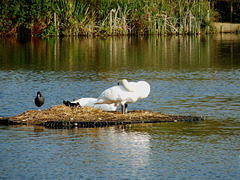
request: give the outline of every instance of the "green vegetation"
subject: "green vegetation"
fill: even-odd
[[[132,34],[136,35],[141,34],[194,34],[212,32],[211,23],[217,16],[217,12],[210,8],[210,3],[206,0],[147,0],[40,0],[2,0],[0,3],[0,36],[35,36],[80,35],[85,35],[89,36],[96,35],[127,35]]]

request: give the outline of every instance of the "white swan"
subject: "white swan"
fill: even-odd
[[[129,82],[125,79],[119,81],[119,85],[118,86],[114,86],[105,90],[99,97],[96,104],[120,104],[121,106],[122,114],[127,113],[127,107],[129,103],[133,103],[140,99],[144,99],[145,98],[149,95],[150,91],[150,85],[145,81],[133,82]]]
[[[89,106],[90,107],[94,107],[100,109],[104,111],[116,111],[117,107],[117,105],[115,104],[94,104],[96,103],[98,99],[96,98],[82,98],[75,100],[70,103],[72,103],[76,104],[79,103],[81,107]]]

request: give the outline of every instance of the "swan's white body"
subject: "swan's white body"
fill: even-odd
[[[149,95],[150,91],[150,86],[146,81],[132,82],[128,82],[128,81],[124,79],[120,81],[118,86],[114,86],[105,90],[99,97],[96,104],[120,104],[122,107],[122,113],[126,113],[127,111],[127,104],[136,102],[137,100],[146,98]],[[125,106],[125,111],[124,109]]]
[[[96,103],[98,99],[96,98],[83,98],[70,102],[73,103],[79,103],[81,106],[82,107],[86,106],[93,107],[100,109],[104,111],[116,111],[117,107],[117,105],[115,104],[96,104]]]

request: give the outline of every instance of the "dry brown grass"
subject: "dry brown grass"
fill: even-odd
[[[81,122],[93,121],[97,122],[110,121],[146,121],[161,120],[161,119],[166,121],[167,118],[171,116],[168,115],[150,111],[131,111],[126,114],[123,114],[119,112],[107,112],[91,107],[70,107],[63,105],[56,105],[58,106],[53,106],[49,109],[40,111],[36,110],[30,110],[20,114],[19,115],[8,118],[10,120],[18,124],[26,124],[31,125],[40,124],[44,122],[52,121]],[[3,119],[5,118],[0,118]]]

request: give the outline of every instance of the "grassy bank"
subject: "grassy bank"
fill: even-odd
[[[217,16],[217,12],[210,8],[210,3],[206,0],[196,0],[192,1],[188,0],[108,0],[26,0],[2,0],[0,3],[0,36],[46,36],[69,35],[84,35],[88,36],[97,35],[128,35],[151,34],[194,34],[210,32],[214,31],[211,24]]]

